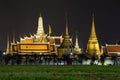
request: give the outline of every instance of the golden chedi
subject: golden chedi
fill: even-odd
[[[92,17],[92,27],[89,39],[87,45],[87,47],[86,52],[89,57],[93,57],[97,55],[99,58],[101,54],[100,51],[99,44],[96,34],[95,29],[94,18],[94,14]]]

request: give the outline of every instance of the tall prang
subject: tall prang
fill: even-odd
[[[38,27],[36,35],[37,33],[37,35],[44,34],[44,30],[43,23],[43,19],[40,13],[40,16],[38,20]]]
[[[88,41],[87,46],[86,52],[89,57],[93,57],[97,55],[99,58],[101,54],[100,51],[99,44],[96,34],[95,29],[94,16],[93,14],[92,19],[92,26],[90,36]]]
[[[61,57],[67,52],[68,48],[70,52],[73,52],[73,45],[71,41],[71,39],[69,35],[68,26],[68,22],[66,17],[66,30],[65,35],[63,41],[61,45],[58,49],[58,57]]]
[[[38,20],[38,26],[37,31],[34,37],[34,42],[47,42],[46,36],[47,36],[44,32],[43,21],[43,19],[40,13],[40,16]]]

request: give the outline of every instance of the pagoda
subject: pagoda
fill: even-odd
[[[78,44],[78,40],[77,33],[76,34],[76,41],[75,46],[73,52],[75,54],[81,54],[81,49]]]
[[[92,17],[92,26],[90,36],[88,41],[87,46],[86,52],[88,56],[92,58],[92,57],[96,56],[100,57],[101,53],[100,52],[99,44],[96,34],[95,29],[94,18],[94,14]]]
[[[63,57],[61,56],[65,55],[66,51],[67,53],[69,49],[69,52],[73,52],[73,45],[71,41],[71,39],[69,35],[68,28],[68,23],[66,18],[66,30],[63,41],[60,47],[58,47],[58,57]]]

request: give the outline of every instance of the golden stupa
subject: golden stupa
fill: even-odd
[[[93,57],[97,55],[99,58],[101,54],[100,51],[99,44],[96,34],[95,29],[94,16],[93,14],[92,19],[92,27],[89,39],[87,45],[87,47],[86,52],[89,57]]]

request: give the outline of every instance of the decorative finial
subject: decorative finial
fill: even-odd
[[[42,17],[41,13],[40,12],[40,17]]]
[[[9,48],[9,33],[7,33],[7,48]]]
[[[76,46],[79,47],[78,42],[77,30],[76,32]]]
[[[92,24],[91,35],[96,35],[95,28],[94,17],[94,12],[92,15]]]
[[[76,37],[77,39],[78,32],[76,30]]]
[[[68,23],[67,12],[66,15],[66,35],[68,35],[69,34],[68,29]]]
[[[49,23],[49,35],[51,35],[52,31],[52,29]]]
[[[92,13],[92,24],[94,24],[94,13]]]

